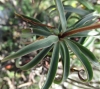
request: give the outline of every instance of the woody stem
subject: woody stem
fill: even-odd
[[[84,31],[91,30],[95,29],[100,28],[100,23],[96,24],[84,27],[75,29],[67,32],[62,35],[62,37],[64,37],[74,34]]]

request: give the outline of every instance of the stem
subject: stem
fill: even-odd
[[[100,28],[100,23],[99,23],[92,25],[80,28],[75,29],[67,32],[62,35],[61,37],[64,37],[74,34],[84,31],[91,30],[95,29]]]
[[[88,87],[90,87],[94,89],[95,89],[97,88],[92,85],[89,85],[89,83],[85,83],[75,80],[74,80],[70,78],[67,79],[73,82],[75,82],[79,84],[84,85]]]
[[[38,22],[36,22],[24,17],[20,14],[15,13],[16,16],[29,23],[34,25],[46,27],[53,29],[55,29],[55,27],[46,25],[47,24],[42,24]]]

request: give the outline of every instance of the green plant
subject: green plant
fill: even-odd
[[[24,47],[18,51],[8,56],[1,61],[1,62],[5,62],[5,61],[17,58],[20,58],[16,60],[16,66],[21,69],[23,70],[27,70],[35,66],[39,61],[46,56],[51,49],[53,50],[51,59],[50,66],[45,84],[43,85],[43,89],[48,89],[51,85],[53,81],[56,83],[61,83],[61,82],[66,80],[68,77],[70,69],[70,55],[69,51],[72,51],[80,60],[84,66],[85,69],[88,77],[86,78],[88,79],[83,79],[79,74],[79,77],[82,81],[87,82],[91,81],[93,74],[92,68],[90,62],[97,66],[99,63],[98,61],[91,51],[90,51],[85,47],[81,45],[84,43],[85,37],[91,36],[92,35],[88,33],[91,32],[89,31],[97,28],[100,28],[100,24],[95,24],[92,23],[97,23],[96,22],[98,18],[100,16],[92,11],[88,11],[76,8],[70,7],[72,6],[64,5],[62,4],[61,0],[55,0],[56,5],[49,7],[48,10],[54,8],[55,10],[53,11],[58,11],[60,19],[60,23],[58,27],[57,28],[55,27],[42,24],[41,22],[36,19],[31,18],[24,15],[21,15],[16,13],[16,15],[25,21],[31,24],[31,28],[33,28],[33,33],[39,36],[44,36],[45,38],[32,43]],[[25,55],[33,51],[38,50],[38,49],[42,49],[42,51],[37,54],[34,58],[33,60],[22,66],[19,63],[21,59],[21,56]],[[59,81],[55,79],[56,71],[58,66],[59,58],[59,54],[61,57],[61,59],[63,67],[63,72],[62,77]],[[74,23],[69,25],[69,28],[68,25],[68,21],[69,21],[71,16],[73,13],[77,13],[76,18],[77,16],[77,21]],[[71,40],[74,37],[80,37],[78,41],[78,42]],[[95,36],[99,34],[97,31],[96,34],[91,34]],[[67,12],[65,15],[64,12],[67,11]],[[85,0],[83,0],[85,2],[86,4]],[[83,1],[82,3],[84,4]],[[82,0],[78,0],[80,1]],[[91,9],[93,9],[92,7]],[[91,26],[88,26],[89,25]]]

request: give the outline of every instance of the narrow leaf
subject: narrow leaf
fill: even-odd
[[[64,10],[63,5],[61,1],[62,0],[55,0],[56,6],[57,9],[59,14],[62,27],[62,32],[65,32],[66,30],[67,23],[66,20],[64,13]]]
[[[61,45],[63,49],[63,55],[60,56],[63,56],[64,60],[63,58],[63,81],[65,81],[68,77],[70,69],[70,61],[69,52],[67,46],[65,42],[61,42]]]
[[[26,64],[22,66],[21,67],[19,63],[21,58],[19,58],[16,62],[16,67],[21,68],[19,69],[25,70],[29,69],[33,67],[39,62],[41,61],[43,57],[45,57],[48,52],[52,47],[52,46],[49,47],[44,49],[34,57],[31,61]]]
[[[59,48],[62,61],[62,65],[64,65],[64,53],[63,49],[61,45],[61,41],[60,44]],[[55,85],[56,84],[60,84],[61,83],[63,79],[63,74],[62,77],[60,79],[58,78],[54,80]],[[64,70],[64,67],[63,68]]]
[[[2,62],[13,59],[13,58],[17,58],[27,54],[35,50],[38,50],[39,49],[48,47],[57,42],[59,39],[57,36],[52,35],[48,37],[47,38],[36,41],[35,42],[24,47],[18,51],[6,57],[2,60]]]
[[[42,89],[49,89],[49,88],[51,85],[53,81],[56,74],[57,69],[58,65],[59,57],[59,43],[56,43],[54,46],[54,47],[51,60],[50,67],[48,73],[47,78],[44,85]]]
[[[73,43],[77,45],[78,47],[82,52],[83,53],[87,56],[87,57],[95,66],[99,66],[100,65],[98,60],[96,58],[91,51],[90,51],[85,47],[81,45],[76,42],[73,41]]]
[[[83,25],[88,26],[84,24],[86,24],[90,21],[94,23],[95,22],[91,20],[97,18],[92,11],[92,13],[91,13],[90,13],[86,15],[81,19],[73,25],[73,29],[81,27],[85,26]],[[91,22],[90,26],[92,24]]]
[[[72,13],[71,12],[67,12],[65,15],[66,19],[67,22]],[[61,32],[62,28],[60,23],[58,30],[59,28],[59,32]]]
[[[92,68],[90,64],[90,63],[87,58],[78,47],[78,46],[71,41],[67,39],[66,38],[66,42],[70,48],[74,53],[80,60],[84,66],[86,70],[87,75],[87,79],[82,80],[85,82],[87,82],[91,81],[92,77],[93,77],[93,73]]]
[[[64,41],[61,41],[60,44],[60,51],[62,62],[63,67],[63,71],[62,78],[58,80],[56,79],[55,78],[54,83],[58,84],[62,82],[63,81],[65,81],[68,77],[70,69],[70,61],[69,52],[67,46]]]

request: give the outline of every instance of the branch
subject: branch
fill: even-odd
[[[87,83],[88,84],[81,82],[68,78],[70,80],[74,82],[77,82],[79,84],[86,85],[84,86],[90,87],[94,89],[99,89],[95,87],[90,85]]]
[[[92,25],[88,26],[75,29],[67,32],[62,35],[61,37],[64,37],[74,34],[85,31],[90,30],[91,30],[95,29],[100,28],[100,23],[99,23]]]

